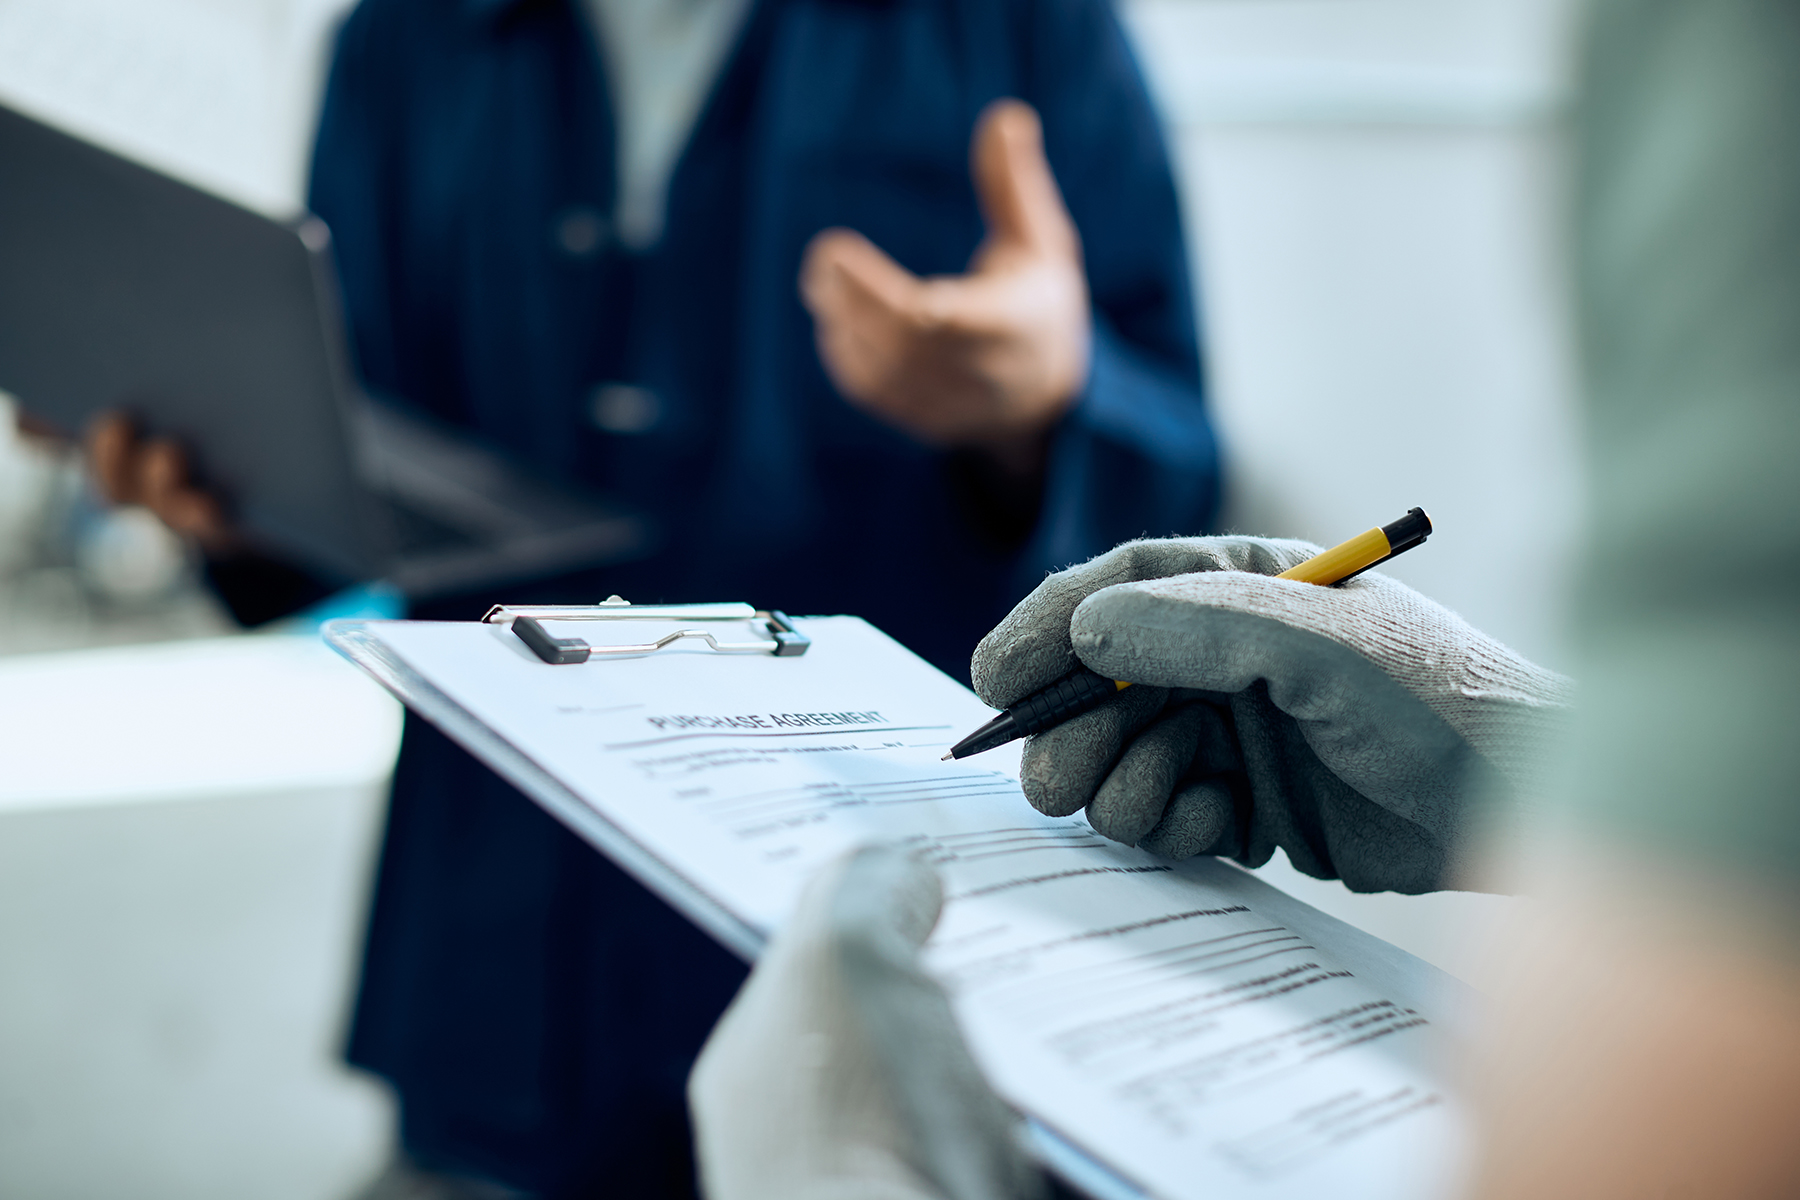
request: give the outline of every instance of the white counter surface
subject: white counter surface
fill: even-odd
[[[366,784],[384,778],[391,768],[400,729],[400,707],[370,681],[311,637],[243,636],[0,658],[0,811],[225,796]]]

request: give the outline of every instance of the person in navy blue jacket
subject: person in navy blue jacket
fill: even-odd
[[[586,6],[573,0],[363,0],[341,31],[317,137],[310,205],[332,228],[359,370],[369,390],[474,431],[550,475],[594,486],[654,516],[664,538],[650,558],[509,593],[434,604],[416,616],[470,619],[492,601],[590,603],[616,591],[635,602],[743,599],[797,613],[858,613],[960,678],[977,639],[1046,573],[1136,536],[1204,533],[1218,498],[1217,451],[1205,411],[1187,260],[1167,154],[1142,79],[1107,0],[753,0],[669,178],[659,238],[634,245],[621,231],[613,96]],[[405,1153],[425,1169],[481,1176],[547,1196],[688,1194],[692,1187],[682,1088],[695,1053],[744,975],[739,963],[431,728],[409,718],[396,775],[348,1057],[397,1088]]]

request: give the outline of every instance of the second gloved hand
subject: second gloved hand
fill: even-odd
[[[813,882],[710,1038],[689,1083],[698,1151],[708,1200],[1037,1200],[1044,1182],[1013,1141],[1015,1118],[989,1087],[967,1051],[943,988],[923,971],[919,950],[940,914],[942,886],[932,869],[896,848],[866,847],[827,867]]]
[[[1101,708],[1028,740],[1021,770],[1026,795],[1039,810],[1061,817],[1084,808],[1097,832],[1175,859],[1214,853],[1261,866],[1279,845],[1301,871],[1364,891],[1422,892],[1450,885],[1462,867],[1470,831],[1486,802],[1532,795],[1545,737],[1568,703],[1569,681],[1530,663],[1407,586],[1373,572],[1334,588],[1270,578],[1318,552],[1311,544],[1255,537],[1136,541],[1049,578],[984,639],[972,662],[976,691],[991,705],[1004,708],[1079,666],[1135,685]]]

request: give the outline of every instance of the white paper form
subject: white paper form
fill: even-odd
[[[505,627],[414,622],[368,623],[385,647],[531,761],[754,929],[774,930],[818,866],[854,845],[879,840],[909,845],[938,865],[948,898],[926,962],[950,990],[974,1052],[1002,1095],[1152,1194],[1174,1198],[1316,1200],[1319,1195],[1407,1200],[1448,1194],[1464,1141],[1457,1109],[1431,1071],[1436,1033],[1423,1015],[1350,967],[1301,921],[1274,918],[1249,876],[1211,860],[1176,865],[1102,839],[1081,818],[1049,819],[1029,808],[1016,781],[1017,747],[956,764],[938,761],[951,742],[992,715],[973,695],[858,619],[817,617],[800,623],[815,645],[805,657],[724,656],[702,649],[554,667],[539,662]],[[610,637],[591,623],[545,622],[553,636]],[[613,637],[636,642],[658,632],[632,622]]]

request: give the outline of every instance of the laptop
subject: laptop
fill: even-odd
[[[333,578],[387,581],[417,600],[601,566],[643,555],[651,548],[648,521],[599,496],[546,482],[474,437],[362,395],[351,367],[327,228],[315,218],[275,222],[0,106],[0,384],[33,418],[74,436],[103,409],[126,410],[146,432],[174,437],[186,448],[199,481],[227,504],[235,522],[261,547]]]

